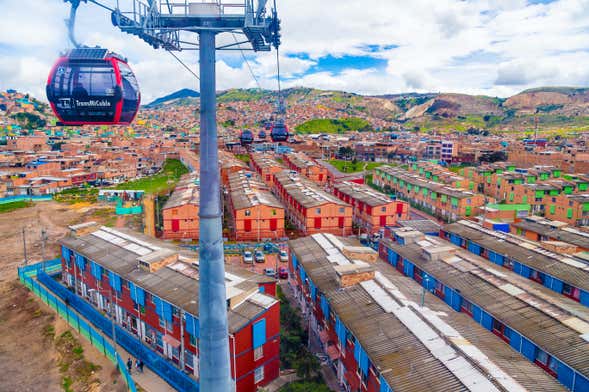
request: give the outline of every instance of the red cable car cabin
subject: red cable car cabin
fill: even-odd
[[[132,71],[123,57],[102,48],[76,48],[57,60],[49,75],[46,88],[47,97],[52,109],[59,120],[58,125],[104,125],[131,124],[138,110],[140,102],[140,95],[138,83]]]

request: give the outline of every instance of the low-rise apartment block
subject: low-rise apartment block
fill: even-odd
[[[425,210],[435,216],[448,221],[454,221],[463,218],[477,215],[481,207],[492,200],[481,194],[447,186],[428,180],[399,168],[387,166],[382,166],[375,169],[373,180],[374,184],[386,190],[389,189],[395,192],[398,197],[409,202],[414,206]]]
[[[288,168],[295,171],[320,185],[322,185],[326,183],[328,179],[328,170],[304,152],[297,152],[299,153],[285,154],[284,157],[284,162]]]
[[[168,361],[199,381],[199,308],[198,304],[199,276],[198,254],[128,230],[118,230],[101,227],[94,229],[85,229],[83,234],[66,236],[61,242],[62,278],[65,284],[100,311],[115,315],[115,322],[140,339],[144,345],[162,356],[162,360]],[[238,392],[254,392],[279,376],[280,363],[279,354],[280,336],[279,313],[279,301],[266,293],[274,292],[275,280],[234,266],[226,265],[227,302],[231,371]]]
[[[381,242],[386,249],[387,261],[399,271],[412,279],[441,300],[445,302],[448,310],[465,314],[495,336],[496,346],[511,347],[520,359],[526,359],[530,365],[550,376],[572,391],[584,391],[589,389],[589,344],[585,338],[589,325],[589,312],[570,298],[558,295],[544,285],[530,279],[523,279],[515,270],[523,265],[518,263],[513,271],[505,270],[497,271],[496,253],[489,253],[490,257],[486,259],[440,238],[426,236],[422,233],[409,229],[397,229],[392,240],[386,239]],[[501,262],[516,255],[499,253]],[[535,390],[549,385],[544,383],[526,387]],[[482,244],[477,241],[476,245],[486,249],[484,236]],[[519,389],[512,385],[507,390]],[[514,377],[521,383],[522,378]],[[514,369],[511,363],[507,368]]]
[[[407,220],[409,217],[409,203],[398,200],[393,200],[385,194],[381,193],[366,185],[346,181],[334,185],[333,194],[343,201],[351,205],[353,209],[353,220],[361,229],[369,233],[375,233],[387,226],[396,226],[399,220]]]
[[[199,240],[199,193],[200,189],[199,184],[199,179],[197,174],[185,174],[181,179],[176,186],[175,190],[162,208],[162,238],[167,239],[186,239]]]
[[[232,217],[232,236],[237,240],[253,240],[260,241],[264,239],[276,239],[285,237],[285,209],[282,203],[272,194],[267,186],[255,172],[243,170],[230,174],[228,178],[228,198],[229,202],[227,206]]]
[[[366,392],[417,391],[455,391],[466,390],[497,391],[514,390],[555,391],[564,389],[553,377],[505,344],[495,334],[486,317],[484,323],[451,310],[444,301],[429,293],[422,293],[421,282],[409,280],[392,265],[379,259],[372,249],[358,246],[357,241],[328,234],[315,234],[311,236],[290,241],[290,272],[289,283],[313,333],[319,336],[321,347],[329,359],[327,364],[332,367],[342,390]],[[558,376],[570,384],[576,373],[568,366]],[[587,384],[587,379],[578,379],[576,388],[579,392]],[[462,299],[461,295],[452,297],[455,305]],[[469,297],[474,288],[464,296],[464,305]],[[443,293],[448,291],[434,283]],[[441,260],[429,264],[444,264]],[[575,344],[579,344],[580,337],[576,337]],[[588,359],[576,358],[583,363]],[[428,285],[434,281],[424,280]]]
[[[293,225],[308,235],[315,233],[331,233],[343,236],[352,234],[352,206],[321,189],[318,184],[293,171],[285,170],[275,174],[274,194],[282,201],[286,209],[287,217]]]
[[[272,155],[261,153],[250,153],[250,165],[261,177],[264,182],[270,187],[272,187],[274,183],[274,175],[279,172],[287,168],[281,163]]]

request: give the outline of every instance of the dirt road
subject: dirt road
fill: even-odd
[[[33,263],[41,260],[42,252],[41,230],[45,229],[47,238],[44,254],[46,259],[54,258],[60,253],[56,241],[67,233],[67,226],[89,220],[95,220],[101,222],[111,219],[110,213],[103,206],[83,205],[68,205],[55,202],[40,202],[31,207],[0,214],[0,240],[3,245],[0,255],[0,391],[50,391],[63,390],[68,378],[72,380],[71,390],[98,391],[114,391],[125,390],[124,383],[116,373],[113,364],[74,331],[72,334],[83,348],[83,362],[79,359],[72,365],[72,369],[78,369],[81,365],[90,363],[98,366],[88,374],[81,373],[88,378],[83,382],[76,378],[76,374],[64,368],[63,353],[56,343],[61,334],[70,329],[64,321],[17,282],[17,266],[24,261],[22,234],[22,229],[25,228],[28,260]]]

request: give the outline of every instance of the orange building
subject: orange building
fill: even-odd
[[[242,161],[235,157],[235,155],[229,152],[220,149],[218,153],[220,162],[220,169],[221,181],[223,185],[227,186],[228,182],[229,175],[236,172],[243,170],[247,170],[248,168],[245,162]]]
[[[297,172],[311,180],[321,185],[325,184],[328,179],[328,170],[312,158],[303,152],[297,152],[299,153],[285,154],[284,157],[284,161],[288,168]]]
[[[270,187],[272,187],[274,183],[274,175],[279,172],[285,169],[284,165],[276,160],[272,155],[259,153],[250,153],[250,164],[253,170],[255,170],[261,177],[264,182]]]
[[[405,170],[388,166],[382,166],[375,169],[373,180],[375,185],[393,191],[398,197],[408,201],[414,206],[446,221],[452,221],[477,215],[480,211],[480,207],[484,206],[486,202],[493,202],[493,199],[480,194],[448,186],[422,178],[417,175],[409,173]]]
[[[287,215],[291,223],[308,235],[316,233],[329,233],[346,236],[352,234],[352,206],[342,201],[336,197],[324,191],[314,182],[289,170],[285,170],[275,174],[274,192],[284,204],[287,210]]]
[[[246,241],[283,238],[285,234],[285,212],[284,207],[280,202],[270,191],[267,185],[263,183],[258,175],[254,172],[242,170],[228,175],[228,197],[229,201],[227,205],[232,217],[232,235],[235,240]]]
[[[167,239],[188,239],[199,240],[199,187],[197,177],[193,174],[188,174],[183,176],[172,194],[162,209],[162,215],[163,231],[162,238]]]
[[[333,191],[336,196],[345,202],[351,204],[353,208],[353,219],[355,223],[365,230],[371,233],[375,233],[386,226],[396,226],[398,220],[409,220],[409,203],[398,200],[393,200],[388,196],[373,189],[366,185],[362,185],[347,181],[341,183],[335,184]]]
[[[589,194],[583,194],[571,195],[561,194],[551,198],[551,204],[544,209],[544,216],[550,219],[565,222],[571,225],[580,226],[584,226],[589,225]]]

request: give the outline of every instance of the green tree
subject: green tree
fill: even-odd
[[[318,371],[320,368],[320,364],[318,359],[312,354],[306,351],[304,354],[299,357],[295,364],[296,374],[301,378],[306,381],[310,381],[316,379],[318,375]]]

